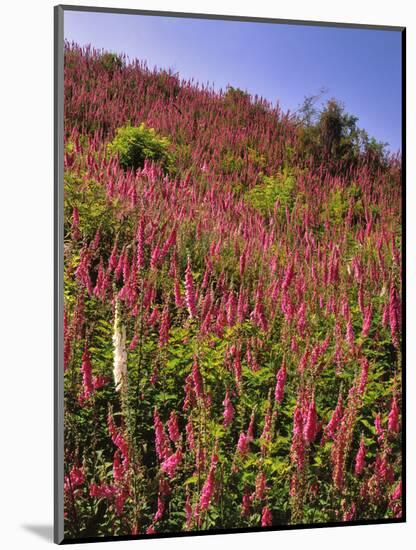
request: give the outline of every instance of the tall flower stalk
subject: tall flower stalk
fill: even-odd
[[[126,334],[125,326],[122,324],[120,314],[120,302],[116,300],[113,330],[113,372],[115,388],[116,392],[124,392],[127,388],[128,377],[127,368]]]

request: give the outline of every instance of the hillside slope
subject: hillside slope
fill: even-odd
[[[400,331],[401,309],[401,162],[397,156],[376,157],[370,148],[354,151],[339,145],[336,156],[309,138],[314,132],[297,118],[233,88],[221,94],[163,71],[151,71],[138,62],[67,44],[65,54],[65,497],[66,537],[156,533],[401,517],[401,443],[400,434],[401,376]]]

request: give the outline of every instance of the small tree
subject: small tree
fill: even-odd
[[[325,109],[321,113],[318,124],[320,135],[320,140],[325,156],[336,156],[339,151],[344,126],[343,111],[341,105],[333,99],[328,101]]]
[[[317,94],[312,95],[304,97],[304,100],[295,113],[302,123],[308,127],[312,126],[316,123],[319,113],[317,106],[317,104],[327,92],[326,88],[322,87]]]
[[[298,111],[300,125],[299,130],[300,150],[305,157],[313,157],[317,163],[330,160],[337,162],[341,161],[342,165],[353,165],[360,161],[365,161],[373,169],[382,168],[385,164],[386,153],[384,144],[369,138],[367,132],[358,126],[358,118],[346,112],[343,104],[335,99],[330,99],[320,111],[314,106],[320,95],[305,98],[304,102]]]

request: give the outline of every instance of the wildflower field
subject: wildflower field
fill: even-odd
[[[232,87],[219,92],[165,71],[150,70],[139,61],[65,43],[64,270],[64,470],[65,538],[172,533],[402,518],[401,223],[401,157],[387,152],[357,127],[356,120],[332,99],[314,120],[284,112],[264,100]]]

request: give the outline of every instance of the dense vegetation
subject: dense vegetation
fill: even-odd
[[[401,517],[401,158],[390,155],[356,126],[357,122],[333,99],[318,113],[307,100],[302,112],[292,116],[235,88],[219,93],[164,71],[150,71],[140,62],[67,44],[65,50],[65,307],[64,330],[65,405],[65,532],[67,538],[368,520]]]

